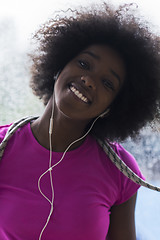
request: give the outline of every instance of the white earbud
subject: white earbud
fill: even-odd
[[[109,107],[106,111],[101,114],[100,115],[101,119],[102,118],[107,114],[108,114],[109,110],[110,111]]]
[[[54,75],[53,78],[55,82],[56,82],[61,72],[62,71],[58,71],[57,74]]]

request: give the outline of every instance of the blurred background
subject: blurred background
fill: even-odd
[[[27,54],[31,50],[31,45],[30,41],[33,33],[37,30],[40,25],[50,18],[55,11],[66,10],[70,7],[73,8],[80,6],[85,6],[91,3],[103,3],[99,0],[95,1],[87,0],[44,0],[13,0],[0,0],[0,125],[12,122],[24,116],[31,115],[40,115],[43,111],[43,104],[35,97],[33,95],[28,85],[30,77],[29,68],[30,63]],[[121,144],[134,155],[146,179],[152,183],[160,187],[160,133],[157,128],[153,130],[148,126],[142,130],[138,139],[134,141],[130,139],[128,139]],[[160,193],[149,190],[142,187],[139,192],[136,208],[136,222],[137,240],[158,240],[160,235]],[[160,35],[160,16],[159,14],[160,4],[159,0],[137,0],[133,1],[123,0],[112,0],[111,3],[116,6],[122,3],[129,3],[133,2],[137,4],[140,12],[146,20],[150,22],[150,28],[156,33]]]

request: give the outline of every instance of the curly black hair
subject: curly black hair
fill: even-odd
[[[105,44],[116,50],[121,56],[125,62],[127,74],[126,80],[120,92],[112,104],[109,115],[105,118],[98,120],[92,130],[92,134],[97,137],[103,139],[106,137],[112,141],[122,141],[129,136],[134,137],[138,134],[140,129],[148,123],[159,117],[160,89],[160,59],[159,50],[160,46],[158,37],[149,30],[147,23],[138,16],[136,12],[137,6],[130,4],[126,4],[115,9],[104,2],[100,9],[96,5],[89,10],[82,8],[78,11],[69,9],[65,16],[57,15],[55,18],[51,19],[36,32],[33,38],[37,40],[39,44],[36,51],[31,54],[33,64],[31,68],[32,77],[30,83],[30,85],[35,95],[42,99],[46,106],[53,92],[54,84],[54,76],[63,69],[65,65],[85,48],[93,44]],[[69,11],[72,14],[68,15]]]

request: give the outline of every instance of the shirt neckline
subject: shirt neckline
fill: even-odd
[[[29,126],[27,126],[28,132],[27,130],[31,143],[32,141],[32,146],[36,148],[36,150],[41,151],[47,153],[48,153],[51,151],[41,145],[36,139],[31,129],[31,125],[30,123],[26,124]],[[93,138],[89,135],[88,135],[80,146],[70,151],[67,151],[67,155],[77,154],[82,151],[86,149],[88,145],[89,141]],[[53,154],[56,155],[61,155],[65,152],[56,152],[52,151]]]

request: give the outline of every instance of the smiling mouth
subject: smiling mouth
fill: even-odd
[[[70,86],[70,90],[81,100],[86,103],[89,103],[89,99],[87,99],[80,91],[79,93],[79,89],[78,91],[74,86]]]

